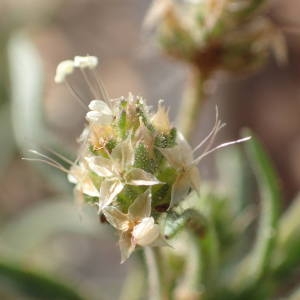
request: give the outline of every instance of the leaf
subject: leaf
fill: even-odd
[[[257,179],[262,203],[261,204],[261,214],[256,242],[251,257],[252,262],[251,265],[252,272],[256,274],[257,280],[261,279],[265,274],[269,272],[271,259],[277,234],[279,209],[281,202],[281,195],[279,181],[277,175],[269,158],[257,138],[250,133],[252,136],[252,140],[245,144],[253,170]]]
[[[175,212],[171,212],[167,215],[165,223],[165,229],[164,233],[166,237],[166,238],[170,239],[172,238],[183,229],[188,229],[192,232],[201,237],[205,232],[207,226],[207,222],[204,216],[199,212],[193,209],[188,209],[183,212],[183,213],[179,215],[179,214]]]
[[[251,251],[241,263],[236,274],[238,285],[242,285],[246,290],[245,298],[248,293],[259,293],[258,285],[262,284],[263,280],[267,278],[267,274],[270,272],[273,252],[277,235],[279,206],[281,201],[281,195],[277,175],[270,160],[264,150],[262,145],[254,135],[246,129],[243,133],[244,136],[252,136],[252,139],[248,142],[245,145],[250,162],[257,179],[261,203],[261,213],[255,243],[253,248]],[[244,290],[240,286],[240,291]]]
[[[48,148],[62,152],[67,152],[61,144],[45,126],[43,114],[43,96],[44,76],[41,62],[37,50],[31,42],[29,37],[25,33],[19,32],[12,36],[8,45],[8,57],[10,74],[11,90],[11,109],[13,124],[13,129],[17,144],[24,154],[30,149],[39,150],[39,145],[43,145]],[[70,186],[67,182],[65,175],[61,172],[40,163],[34,164],[47,178],[51,182],[57,187],[64,191],[70,191]]]
[[[56,278],[55,279],[45,274],[30,269],[26,267],[21,267],[13,263],[6,261],[0,260],[0,288],[8,289],[11,288],[15,292],[17,291],[28,297],[32,297],[34,299],[53,300],[51,299],[64,300],[81,300],[86,299],[79,294],[79,292],[61,282]]]
[[[237,146],[233,146],[231,147],[215,153],[217,161],[216,165],[218,169],[218,174],[220,178],[220,181],[225,188],[224,188],[226,195],[233,201],[227,201],[232,208],[232,212],[235,214],[240,213],[246,207],[250,204],[252,200],[254,195],[253,188],[253,179],[250,173],[248,164],[245,160],[245,158],[243,154]]]
[[[273,265],[273,269],[276,274],[280,280],[284,280],[287,276],[287,274],[299,266],[300,260],[299,251],[300,253],[300,220],[299,216],[300,212],[300,195],[298,195],[280,219],[278,237],[276,245],[276,251],[274,256]]]

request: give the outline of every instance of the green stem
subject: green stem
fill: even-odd
[[[204,86],[205,79],[197,68],[193,68],[189,78],[183,99],[180,108],[178,117],[178,121],[179,127],[184,136],[188,139],[192,136],[194,129],[197,124],[198,119],[199,115],[199,111],[202,105],[205,98]]]
[[[159,264],[158,249],[156,249],[149,247],[145,247],[144,250],[145,256],[145,260],[147,267],[148,273],[148,277],[149,299],[151,300],[163,300],[162,273],[159,266]]]

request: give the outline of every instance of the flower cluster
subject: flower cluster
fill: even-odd
[[[286,56],[285,41],[279,29],[266,17],[258,14],[266,1],[244,0],[245,1],[227,0],[184,0],[180,1],[172,0],[154,0],[151,8],[145,20],[146,26],[156,26],[159,36],[160,44],[167,53],[174,56],[178,59],[182,59],[191,63],[199,68],[204,76],[208,76],[215,71],[220,70],[225,70],[233,72],[249,71],[258,67],[264,62],[268,55],[270,48],[274,51],[275,56],[280,63],[285,62]]]
[[[167,244],[161,232],[159,224],[164,212],[175,209],[184,200],[191,190],[198,192],[200,184],[199,173],[197,166],[204,157],[219,148],[245,140],[245,139],[222,144],[212,149],[214,138],[223,125],[218,119],[218,114],[213,128],[206,138],[193,150],[181,134],[171,123],[168,116],[168,110],[164,107],[162,99],[158,104],[157,111],[152,111],[143,98],[130,94],[126,97],[121,97],[117,99],[110,99],[98,78],[93,78],[96,86],[93,90],[102,92],[103,101],[99,98],[90,101],[86,115],[86,126],[81,135],[79,141],[81,145],[78,157],[67,172],[69,181],[76,185],[74,189],[79,200],[96,206],[102,219],[118,230],[120,236],[119,243],[123,263],[137,246],[161,246]],[[67,77],[77,68],[81,69],[88,84],[92,87],[91,80],[86,71],[91,71],[99,64],[96,57],[86,56],[64,61],[58,65],[55,82],[67,82]],[[194,153],[205,146],[201,154],[194,158]],[[76,96],[80,94],[70,87]],[[53,164],[52,160],[47,163]]]

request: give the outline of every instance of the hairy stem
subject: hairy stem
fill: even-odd
[[[184,136],[188,139],[191,138],[199,116],[199,111],[203,103],[205,97],[204,90],[204,83],[205,79],[197,68],[193,68],[191,72],[183,98],[181,104],[179,111],[178,120],[179,127]]]

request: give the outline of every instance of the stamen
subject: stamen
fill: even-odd
[[[67,172],[69,171],[62,165],[60,163],[56,161],[52,158],[39,152],[35,150],[29,150],[29,152],[41,157],[45,159],[45,161],[43,160],[41,161],[47,162],[51,164],[51,165],[55,165],[58,168],[62,170],[65,170]]]
[[[41,162],[51,166],[57,169],[58,169],[63,172],[68,173],[69,173],[69,170],[66,169],[61,166],[61,165],[53,163],[47,160],[35,158],[20,158],[23,160],[37,162]]]
[[[247,141],[251,139],[251,136],[244,138],[233,141],[227,142],[219,145],[215,147],[204,153],[194,160],[192,162],[190,165],[195,165],[199,164],[199,163],[203,158],[219,149],[232,145],[240,143]]]
[[[205,148],[203,152],[204,153],[208,151],[211,147],[213,144],[218,133],[222,128],[226,126],[226,124],[225,123],[221,123],[221,121],[219,121],[217,125],[216,129],[211,138],[209,142]]]
[[[97,84],[96,85],[98,90],[100,94],[103,98],[104,101],[111,107],[110,99],[107,91],[106,90],[102,81],[98,75],[95,69],[90,70],[92,71]]]
[[[85,70],[85,68],[80,68],[80,70],[91,92],[93,97],[97,98],[100,95],[97,95],[97,90],[94,89],[96,88],[94,88],[92,83],[87,74]]]
[[[69,159],[60,153],[59,153],[56,151],[46,146],[41,145],[40,147],[44,148],[44,149],[53,154],[62,160],[66,163],[71,164],[69,165],[73,165],[75,163]]]
[[[226,124],[222,124],[221,126],[219,119],[219,113],[218,108],[216,105],[215,110],[216,110],[215,121],[214,125],[212,129],[206,137],[194,148],[193,152],[195,152],[201,148],[213,135],[212,141],[214,140],[215,136],[225,125]],[[209,147],[205,147],[209,149],[210,145],[211,147],[212,142],[210,142],[209,145]]]
[[[70,92],[75,98],[78,103],[79,103],[82,108],[84,108],[87,112],[88,110],[87,104],[86,106],[84,99],[79,95],[79,94],[71,85],[67,80],[67,79],[64,81],[67,88]]]

